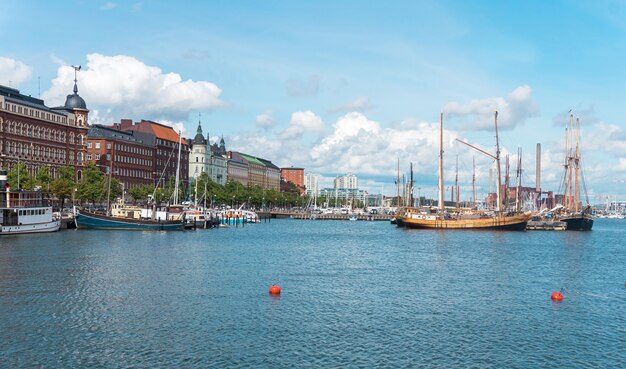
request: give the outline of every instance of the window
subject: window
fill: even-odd
[[[96,154],[95,156],[95,160],[99,160],[100,158],[100,154]]]
[[[111,149],[111,143],[107,143],[106,147],[107,149]]]
[[[86,159],[90,161],[92,159],[92,155],[91,154],[87,154],[86,157]]]
[[[95,149],[100,149],[100,144],[101,143],[97,142],[95,144]]]
[[[107,161],[110,161],[111,159],[111,154],[106,154]]]
[[[87,143],[87,148],[92,148],[92,143],[90,142]]]

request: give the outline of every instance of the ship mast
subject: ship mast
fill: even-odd
[[[443,174],[444,176],[443,169],[443,111],[441,111],[440,116],[440,142],[439,165],[439,190],[438,207],[440,211],[444,211],[444,183]]]
[[[521,208],[521,203],[520,194],[522,183],[522,151],[521,147],[518,147],[518,155],[517,172],[517,176],[518,182],[517,180],[516,201],[516,211],[520,212]]]
[[[565,207],[569,209],[569,204],[568,181],[569,168],[568,159],[568,137],[569,135],[568,126],[566,123],[565,136],[565,146],[564,167],[563,190],[563,202]],[[571,109],[570,112],[571,115]]]
[[[473,208],[476,209],[476,198],[475,179],[475,159],[473,155],[473,169],[472,182],[473,200]]]
[[[501,181],[500,158],[500,151],[498,139],[497,119],[498,113],[496,109],[494,119],[495,123],[496,139],[496,155],[493,155],[481,149],[466,142],[457,139],[455,140],[474,149],[492,158],[496,161],[497,187],[497,210],[499,213],[502,209],[501,203],[502,204],[500,191],[501,187]],[[442,169],[439,170],[442,171]]]
[[[397,197],[396,202],[397,200],[396,206],[399,207],[400,207],[400,174],[400,167],[399,158],[398,156],[397,163],[397,174],[396,185]]]
[[[458,176],[458,155],[457,153],[456,160],[456,166],[455,183],[455,187],[454,192],[455,190],[455,196],[453,192],[453,198],[455,197],[456,200],[456,207],[458,210],[459,206],[459,195]]]
[[[578,170],[579,166],[578,147],[578,141],[580,141],[580,121],[578,117],[576,117],[576,150],[574,158],[574,166],[576,170],[576,190],[575,194],[576,198],[576,202],[574,206],[575,211],[578,211],[578,195],[579,191],[578,186]]]
[[[508,208],[510,203],[509,199],[510,177],[510,157],[508,154],[504,157],[506,158],[505,163],[505,175],[504,192],[503,197],[504,209]]]
[[[182,138],[181,133],[179,130],[179,136],[178,155],[178,159],[176,171],[176,176],[175,183],[174,204],[179,204],[178,199],[179,201],[178,194],[179,187],[180,167],[181,152],[181,148]]]
[[[501,177],[500,156],[500,152],[498,136],[498,129],[497,122],[498,112],[496,109],[494,116],[495,129],[496,137],[496,153],[495,157],[497,166],[496,168],[497,172],[497,210],[499,213],[502,209],[501,190]]]
[[[569,179],[569,198],[568,203],[569,201],[568,207],[571,211],[573,203],[573,176],[573,165],[572,144],[572,140],[569,136],[569,144],[568,150],[569,154],[568,157]],[[570,114],[569,135],[572,136],[573,124],[573,114]]]

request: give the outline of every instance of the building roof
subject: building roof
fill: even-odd
[[[192,142],[193,145],[205,145],[207,144],[207,140],[204,138],[200,121],[198,122],[198,126],[196,134]]]
[[[76,109],[82,109],[86,110],[87,108],[86,103],[82,97],[81,97],[76,93],[68,95],[67,94],[66,101],[64,107],[64,108],[69,110]]]
[[[0,85],[0,96],[5,96],[5,100],[10,102],[27,106],[38,109],[43,110],[57,114],[67,116],[67,113],[64,111],[56,111],[49,107],[44,104],[44,100],[21,94],[19,90],[11,88],[6,86]]]
[[[275,165],[270,161],[265,159],[257,158],[260,162],[261,161],[264,165],[265,166],[269,168],[275,169],[280,171],[280,168]]]
[[[259,160],[256,157],[241,153],[239,153],[240,156],[251,164],[257,164],[255,165],[265,166],[264,163]]]
[[[280,168],[273,164],[271,161],[246,154],[242,153],[237,153],[244,159],[250,163],[250,164],[254,164],[262,166],[269,168],[280,170]]]
[[[93,125],[89,128],[88,135],[88,139],[107,139],[117,141],[124,141],[141,145],[152,146],[152,142],[147,142],[143,140],[147,138],[143,132],[125,131],[118,130],[107,126],[99,125]],[[138,132],[141,135],[137,135]]]
[[[146,120],[142,120],[142,121],[134,124],[129,130],[137,130],[145,132],[150,132],[157,138],[173,142],[178,142],[180,138],[182,145],[188,145],[188,141],[183,138],[170,126],[155,122]]]
[[[228,158],[229,162],[237,163],[248,166],[248,161],[241,156],[240,153],[232,151],[229,151],[228,154]]]

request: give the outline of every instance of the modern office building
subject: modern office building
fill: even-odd
[[[319,182],[319,178],[318,174],[306,173],[304,177],[305,194],[310,197],[317,196],[319,193],[318,182]]]
[[[355,175],[351,173],[347,173],[346,175],[342,176],[338,176],[334,181],[334,188],[341,189],[358,189],[358,179]]]

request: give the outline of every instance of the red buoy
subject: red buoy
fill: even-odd
[[[561,292],[557,291],[556,291],[552,293],[551,298],[552,300],[559,301],[563,300],[563,294]]]
[[[280,287],[276,285],[272,285],[269,289],[269,293],[272,295],[279,295],[281,291]]]

